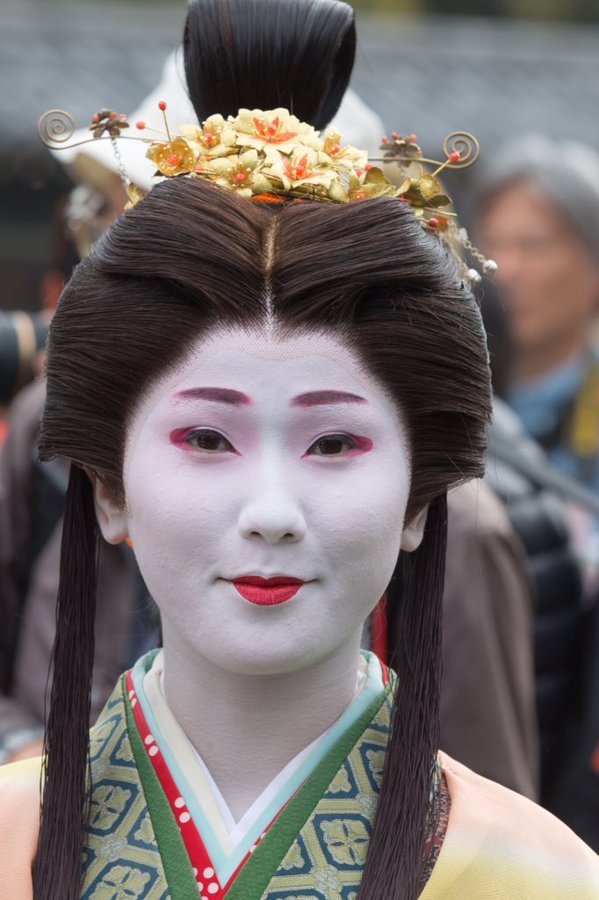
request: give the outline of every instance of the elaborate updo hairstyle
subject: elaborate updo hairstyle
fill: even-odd
[[[422,229],[409,206],[388,197],[345,204],[309,202],[264,206],[198,179],[181,177],[165,180],[107,231],[77,268],[63,294],[51,327],[47,365],[48,387],[40,444],[43,459],[60,456],[72,461],[64,525],[51,709],[46,734],[47,768],[39,847],[34,876],[35,900],[75,900],[80,894],[81,852],[89,811],[86,778],[98,534],[89,472],[101,479],[124,504],[122,466],[128,422],[143,392],[210,329],[232,326],[258,327],[273,319],[283,333],[324,332],[345,341],[395,400],[407,424],[411,447],[412,481],[407,518],[430,504],[425,538],[419,550],[407,555],[398,658],[399,690],[376,819],[359,900],[412,900],[418,895],[425,830],[430,824],[429,791],[438,741],[441,609],[446,541],[446,490],[452,485],[481,475],[490,397],[487,351],[477,302],[461,280],[445,244]],[[200,0],[190,7],[185,40],[188,85],[200,118],[215,112],[235,112],[238,104],[264,109],[285,104],[301,117],[321,126],[333,115],[347,85],[353,59],[354,29],[352,8],[336,0]]]

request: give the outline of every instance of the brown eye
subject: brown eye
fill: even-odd
[[[319,439],[309,448],[308,453],[313,455],[328,456],[339,456],[346,452],[355,448],[355,443],[350,436],[343,434],[331,434],[323,437]]]
[[[234,452],[233,446],[223,435],[216,431],[208,429],[199,429],[189,433],[186,438],[186,442],[202,451],[211,453],[226,452]]]

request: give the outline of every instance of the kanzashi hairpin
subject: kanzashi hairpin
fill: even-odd
[[[340,134],[329,128],[323,136],[309,124],[301,122],[284,107],[268,111],[241,109],[236,116],[212,115],[201,124],[182,125],[176,133],[171,129],[166,116],[167,104],[162,100],[157,104],[164,118],[164,132],[148,128],[144,121],[135,123],[140,135],[122,134],[130,125],[126,116],[105,108],[93,115],[89,128],[93,137],[74,143],[68,143],[75,130],[74,119],[63,110],[50,110],[38,121],[38,133],[43,143],[54,149],[79,146],[91,140],[109,139],[132,206],[144,195],[129,179],[118,149],[120,140],[136,140],[147,144],[146,155],[156,167],[156,175],[163,177],[200,177],[253,200],[279,199],[314,200],[339,203],[365,200],[386,195],[408,203],[423,227],[443,239],[458,258],[464,279],[472,284],[481,281],[481,273],[464,262],[460,249],[473,257],[484,274],[491,274],[498,268],[494,261],[486,259],[471,243],[465,230],[458,225],[450,196],[445,192],[439,176],[447,169],[464,169],[477,161],[480,151],[478,140],[469,132],[456,132],[446,137],[443,148],[444,160],[425,158],[415,135],[402,136],[395,132],[381,140],[382,157],[369,158],[366,152],[342,143]],[[382,168],[389,165],[397,167],[399,175],[393,183]]]

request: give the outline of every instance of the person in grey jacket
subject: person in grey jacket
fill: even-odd
[[[37,431],[45,397],[45,383],[40,379],[23,390],[14,401],[9,414],[9,432],[0,457],[0,763],[37,754],[42,736],[49,663],[55,630],[55,617],[66,472],[60,462],[39,463],[37,459]],[[126,546],[116,548],[102,542],[99,558],[99,586],[96,625],[96,644],[92,701],[92,720],[100,711],[119,673],[145,650],[156,644],[158,637],[151,604],[131,553]]]

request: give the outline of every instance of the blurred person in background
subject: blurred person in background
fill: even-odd
[[[528,498],[516,505],[514,496],[506,497],[512,522],[526,544],[535,573],[539,602],[535,623],[535,658],[537,674],[537,700],[541,729],[543,801],[594,846],[599,849],[599,548],[599,513],[571,487],[558,486],[539,453],[539,444],[555,468],[599,495],[599,365],[597,317],[599,302],[599,156],[593,149],[571,140],[556,141],[539,135],[516,140],[492,161],[479,188],[477,204],[477,240],[482,250],[500,265],[495,280],[507,325],[507,342],[491,364],[503,369],[504,395],[525,430],[538,444],[526,446],[514,423],[510,426],[506,415],[497,417],[492,431],[503,430],[501,453],[513,457],[516,446],[527,470],[523,480],[529,484]],[[579,590],[568,557],[573,552],[580,562],[583,581]],[[562,541],[565,521],[569,547]],[[561,514],[555,508],[556,496],[562,503]],[[525,505],[537,508],[534,517]]]
[[[8,430],[6,416],[7,410],[16,393],[40,373],[42,363],[41,359],[48,329],[48,322],[44,314],[33,314],[20,310],[0,312],[0,446],[4,443]]]
[[[485,481],[505,503],[510,521],[526,552],[526,566],[536,594],[532,627],[534,651],[536,705],[539,725],[541,782],[540,803],[563,819],[595,849],[599,849],[599,770],[595,748],[599,735],[599,609],[590,578],[583,578],[589,567],[577,555],[573,521],[587,521],[587,531],[591,531],[593,518],[599,515],[599,498],[577,481],[559,472],[540,447],[527,433],[514,412],[499,398],[507,393],[513,352],[506,314],[494,282],[484,284],[482,309],[489,346],[495,395],[493,421],[490,428]]]
[[[108,198],[90,186],[76,187],[67,202],[57,210],[53,229],[54,260],[42,283],[42,311],[34,317],[24,313],[8,313],[30,338],[16,342],[6,325],[1,333],[6,348],[10,341],[27,350],[21,353],[20,378],[9,377],[16,367],[12,361],[16,353],[3,355],[3,384],[9,405],[6,418],[6,439],[0,454],[0,687],[0,764],[40,754],[50,655],[55,633],[55,616],[63,510],[69,471],[60,461],[42,462],[38,459],[37,436],[47,388],[42,376],[45,338],[63,284],[78,258],[76,247],[82,252],[117,215]],[[133,661],[141,650],[154,646],[159,638],[152,606],[130,549],[101,546],[99,559],[100,587],[96,628],[98,640],[92,692],[92,718],[100,711],[113,680],[125,660]],[[15,389],[25,384],[13,397]]]
[[[504,506],[493,491],[480,480],[452,489],[448,494],[448,546],[443,603],[443,678],[440,713],[440,742],[449,754],[461,755],[475,771],[532,799],[539,800],[539,742],[536,712],[532,637],[535,591],[528,575],[524,548],[509,522]],[[374,650],[392,665],[401,642],[399,619],[403,587],[399,564],[387,591],[388,610],[396,610],[388,623],[386,656],[376,638],[380,628],[376,610],[371,622]]]
[[[597,321],[599,302],[599,157],[592,149],[571,141],[556,142],[547,138],[530,136],[513,143],[491,163],[481,186],[478,201],[477,239],[482,251],[499,263],[496,281],[507,318],[512,348],[511,368],[508,374],[507,399],[529,434],[542,446],[555,466],[599,494],[599,371]]]
[[[52,231],[53,260],[40,285],[40,312],[32,315],[21,311],[0,314],[0,401],[5,407],[3,447],[0,452],[0,675],[0,764],[40,754],[50,656],[55,634],[55,616],[64,502],[69,473],[60,461],[40,462],[37,449],[38,430],[46,393],[43,371],[46,337],[57,299],[77,260],[122,211],[126,196],[117,173],[82,157],[77,175],[82,179],[56,211]],[[96,620],[97,643],[92,692],[92,720],[97,716],[113,686],[114,676],[146,650],[158,644],[159,635],[153,607],[131,551],[126,546],[114,548],[104,543],[100,548],[98,609]]]
[[[18,394],[9,410],[7,439],[0,453],[0,667],[0,764],[40,753],[50,656],[55,634],[55,616],[64,503],[69,469],[60,461],[41,462],[38,458],[37,441],[40,416],[45,399],[45,382],[39,378]],[[102,542],[98,563],[99,587],[96,629],[97,640],[92,693],[92,718],[102,709],[113,679],[125,660],[134,661],[140,653],[156,645],[158,632],[151,603],[129,547],[113,547]]]
[[[41,278],[37,292],[38,311],[31,312],[21,309],[0,311],[0,447],[5,441],[8,431],[7,413],[10,405],[17,393],[34,379],[42,374],[45,355],[45,346],[49,325],[65,281],[69,276],[78,257],[73,242],[68,234],[66,210],[69,203],[67,194],[56,203],[53,213],[50,234],[50,261]]]

